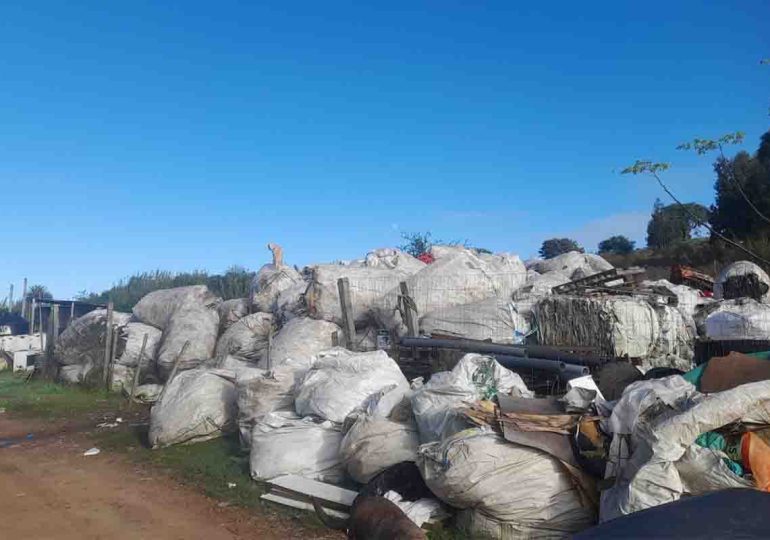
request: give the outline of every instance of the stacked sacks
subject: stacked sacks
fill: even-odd
[[[468,304],[493,297],[507,298],[526,281],[526,273],[523,264],[516,256],[489,256],[482,258],[471,251],[463,249],[441,257],[432,264],[405,280],[419,316],[459,305]],[[376,311],[378,322],[402,335],[406,330],[401,315],[402,303],[400,287],[396,286],[379,301]]]
[[[107,311],[103,309],[98,309],[72,321],[56,340],[54,352],[59,368],[59,378],[65,382],[76,383],[84,382],[103,365],[105,356],[105,341],[107,318]],[[127,324],[130,319],[130,314],[113,312],[113,324],[121,328]]]
[[[594,511],[591,505],[584,501],[572,478],[559,461],[546,453],[535,449],[510,443],[493,433],[477,429],[469,429],[455,434],[439,442],[424,445],[420,449],[417,462],[426,484],[437,497],[453,507],[465,510],[462,516],[471,533],[489,535],[498,538],[561,538],[594,524]]]
[[[185,371],[178,374],[166,385],[159,400],[152,408],[150,420],[149,441],[153,448],[163,447],[175,444],[198,442],[218,437],[236,429],[237,397],[234,381],[236,374],[231,370],[197,368]]]
[[[245,316],[229,326],[218,340],[216,348],[216,357],[231,355],[256,363],[266,360],[266,356],[269,337],[273,329],[273,315],[268,313],[254,313]]]
[[[421,333],[427,335],[441,335],[461,337],[479,340],[490,340],[496,343],[515,343],[530,330],[530,323],[526,315],[520,312],[516,303],[504,298],[493,297],[469,304],[454,306],[428,313],[421,318],[419,323]]]
[[[179,370],[194,368],[213,355],[219,330],[219,315],[216,309],[221,300],[213,295],[206,286],[201,285],[154,291],[142,298],[133,309],[134,316],[142,322],[163,330],[163,335],[157,358],[158,372],[162,379],[167,378],[177,358],[179,358]],[[185,343],[189,344],[184,348]]]
[[[519,375],[503,367],[492,357],[471,353],[464,356],[450,372],[440,372],[432,375],[431,379],[411,396],[412,409],[419,429],[421,442],[425,443],[440,440],[466,428],[468,423],[456,411],[465,402],[471,402],[483,399],[491,399],[499,393],[516,395],[522,397],[534,397]]]

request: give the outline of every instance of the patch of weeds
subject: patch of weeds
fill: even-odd
[[[118,410],[125,405],[120,395],[102,390],[89,389],[46,381],[33,379],[27,382],[25,376],[7,372],[0,372],[0,408],[4,408],[8,411],[21,415],[35,416],[47,419],[65,418],[87,412],[103,410]]]

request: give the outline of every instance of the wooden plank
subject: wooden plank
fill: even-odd
[[[406,319],[405,321],[408,331],[408,335],[412,337],[417,337],[417,325],[415,319],[415,314],[412,308],[414,303],[410,295],[407,283],[402,281],[400,283],[401,301]]]
[[[105,328],[105,351],[102,366],[103,386],[106,386],[108,382],[108,368],[112,352],[112,338],[113,316],[114,305],[112,301],[109,301],[107,309],[107,318]]]
[[[22,293],[21,316],[24,318],[29,318],[27,311],[27,280],[26,276],[23,280]],[[31,335],[32,330],[30,326],[29,332]]]
[[[314,512],[315,510],[312,503],[297,500],[272,493],[268,493],[261,496],[261,499],[271,502],[283,505],[302,510]],[[349,514],[332,509],[324,508],[329,515],[342,519],[349,519]]]
[[[350,294],[349,278],[340,278],[337,283],[340,300],[341,311],[344,324],[343,329],[345,333],[345,341],[347,349],[354,351],[356,347],[356,336],[352,305]]]
[[[275,486],[310,497],[343,505],[350,506],[353,502],[358,493],[354,491],[295,475],[285,475],[269,481],[268,484]]]

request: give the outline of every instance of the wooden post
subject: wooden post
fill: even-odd
[[[338,331],[334,331],[331,336],[331,340],[333,348],[334,347],[338,347],[340,343],[339,340],[339,333]]]
[[[29,334],[33,334],[34,332],[35,320],[36,302],[33,298],[31,305],[30,306],[30,325]]]
[[[44,350],[44,336],[46,333],[46,329],[43,324],[43,305],[42,301],[38,303],[39,327],[40,336],[41,344],[41,350]]]
[[[141,347],[132,383],[128,397],[128,405],[127,410],[130,411],[134,400],[136,386],[137,386],[141,370],[143,357],[148,339],[148,334],[144,333],[143,340]]]
[[[67,324],[69,325],[74,320],[75,308],[75,303],[76,302],[72,301],[70,307],[70,316],[69,320]]]
[[[51,307],[52,332],[54,343],[59,335],[59,304],[52,304]]]
[[[26,276],[23,280],[22,295],[21,315],[24,319],[28,317],[27,310],[27,280]],[[31,330],[30,328],[30,333],[32,333]]]
[[[103,385],[106,387],[108,383],[108,375],[109,377],[108,368],[112,352],[112,343],[113,315],[114,305],[112,301],[109,301],[107,308],[107,316],[105,328],[105,347],[104,358],[102,367]]]
[[[346,348],[352,351],[355,351],[355,342],[356,336],[352,305],[350,294],[350,290],[349,279],[345,277],[338,279],[338,290],[340,299],[340,303],[343,321],[343,328],[345,335]]]
[[[46,339],[45,359],[46,358],[42,375],[46,379],[54,378],[55,370],[54,368],[55,364],[54,354],[56,337],[58,337],[58,305],[52,304],[48,324]]]
[[[409,294],[408,286],[406,282],[400,282],[401,301],[403,308],[403,312],[406,318],[405,322],[408,330],[408,335],[412,337],[417,337],[417,328],[412,307],[414,303]]]
[[[107,372],[108,374],[106,384],[106,390],[111,392],[112,386],[114,365],[115,363],[117,351],[117,347],[119,340],[119,334],[117,325],[113,325],[112,334],[112,343],[110,356],[110,360],[107,367]]]

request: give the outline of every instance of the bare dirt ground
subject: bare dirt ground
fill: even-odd
[[[278,514],[272,515],[241,508],[226,507],[192,488],[183,485],[149,467],[130,462],[125,456],[105,451],[96,456],[84,457],[83,452],[94,445],[88,434],[65,422],[50,422],[34,419],[9,418],[9,414],[0,414],[0,498],[2,502],[2,537],[16,539],[181,539],[204,538],[213,540],[232,539],[342,538],[339,533],[305,527],[299,520]]]

